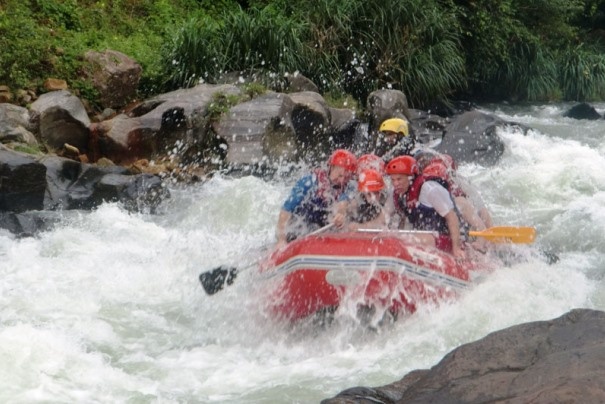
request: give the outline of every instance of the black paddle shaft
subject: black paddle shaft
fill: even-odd
[[[225,284],[230,285],[233,283],[237,275],[237,268],[233,267],[226,267],[220,266],[211,271],[200,273],[199,279],[205,291],[208,295],[212,295],[216,293],[224,288]]]

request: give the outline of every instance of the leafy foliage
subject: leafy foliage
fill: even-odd
[[[82,56],[89,49],[101,51],[108,48],[123,52],[138,61],[143,68],[142,91],[149,93],[159,90],[160,76],[164,74],[160,63],[159,50],[168,37],[172,26],[186,17],[187,11],[195,5],[194,0],[181,0],[173,2],[166,0],[109,0],[105,1],[49,0],[5,0],[0,3],[0,54],[0,83],[7,84],[12,87],[39,89],[47,77],[65,78],[73,89],[88,88],[81,78]]]
[[[359,0],[174,0],[0,0],[0,83],[15,88],[41,89],[42,82],[48,77],[65,78],[72,89],[94,102],[95,92],[82,77],[82,55],[89,50],[115,49],[131,56],[143,66],[139,90],[142,97],[179,87],[189,87],[201,81],[218,82],[229,72],[265,77],[260,86],[272,86],[288,73],[299,72],[313,80],[324,94],[350,94],[362,105],[369,92],[382,88],[402,89],[414,107],[451,97],[491,98],[517,100],[591,100],[604,98],[605,0],[382,0],[375,2]],[[262,89],[250,89],[251,94]]]
[[[559,49],[567,47],[578,40],[581,31],[570,22],[579,19],[583,9],[584,0],[480,0],[472,1],[456,0],[449,6],[460,16],[466,59],[466,63],[471,95],[492,98],[508,98],[514,100],[548,100],[562,93],[557,71]]]

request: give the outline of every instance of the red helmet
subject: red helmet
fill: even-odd
[[[329,166],[340,166],[344,167],[347,171],[351,172],[355,172],[357,164],[357,160],[354,154],[346,150],[342,149],[338,149],[333,152],[328,161]]]
[[[423,169],[422,174],[425,176],[438,177],[446,180],[449,178],[448,173],[448,169],[445,163],[441,160],[434,160],[430,163]]]
[[[372,169],[377,171],[383,175],[385,171],[385,164],[384,160],[380,157],[374,154],[363,154],[357,161],[357,175],[361,174],[364,170],[368,169]]]
[[[389,175],[397,174],[412,175],[418,175],[418,167],[416,161],[413,157],[405,155],[406,156],[399,156],[394,158],[387,164],[386,169],[386,173]]]
[[[360,173],[358,183],[358,190],[361,192],[376,192],[380,191],[384,189],[385,185],[383,177],[381,173],[375,170],[371,169],[367,169]]]
[[[453,158],[448,154],[441,154],[434,158],[441,161],[445,164],[447,168],[455,171],[457,169],[457,165]]]

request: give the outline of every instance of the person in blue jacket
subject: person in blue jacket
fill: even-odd
[[[347,203],[351,195],[355,190],[355,184],[352,180],[355,172],[357,163],[355,155],[345,149],[338,149],[332,153],[329,159],[327,168],[316,168],[310,173],[299,179],[293,187],[289,196],[284,203],[280,212],[276,229],[277,247],[279,248],[296,238],[332,223],[337,227],[343,227],[345,220]]]

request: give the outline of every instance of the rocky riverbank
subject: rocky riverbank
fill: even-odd
[[[312,82],[298,74],[287,75],[273,87],[262,87],[262,77],[231,75],[221,84],[204,84],[163,94],[124,107],[118,112],[111,108],[130,99],[140,75],[136,62],[108,50],[105,55],[90,55],[97,69],[92,79],[108,105],[103,114],[92,114],[85,101],[74,94],[63,83],[32,99],[26,107],[5,102],[0,104],[0,213],[0,227],[21,235],[35,235],[40,220],[33,220],[37,212],[95,208],[105,201],[121,202],[129,209],[152,211],[170,194],[165,182],[184,183],[203,180],[217,170],[229,171],[237,175],[271,172],[288,163],[321,161],[333,148],[342,147],[361,153],[372,151],[376,144],[378,126],[387,117],[405,117],[421,143],[440,142],[436,149],[450,154],[459,162],[471,161],[487,165],[495,165],[505,149],[497,133],[498,128],[515,124],[472,109],[451,109],[441,115],[409,108],[405,94],[396,90],[378,90],[370,94],[363,114],[352,108],[331,108]],[[521,135],[528,129],[518,125]]]

